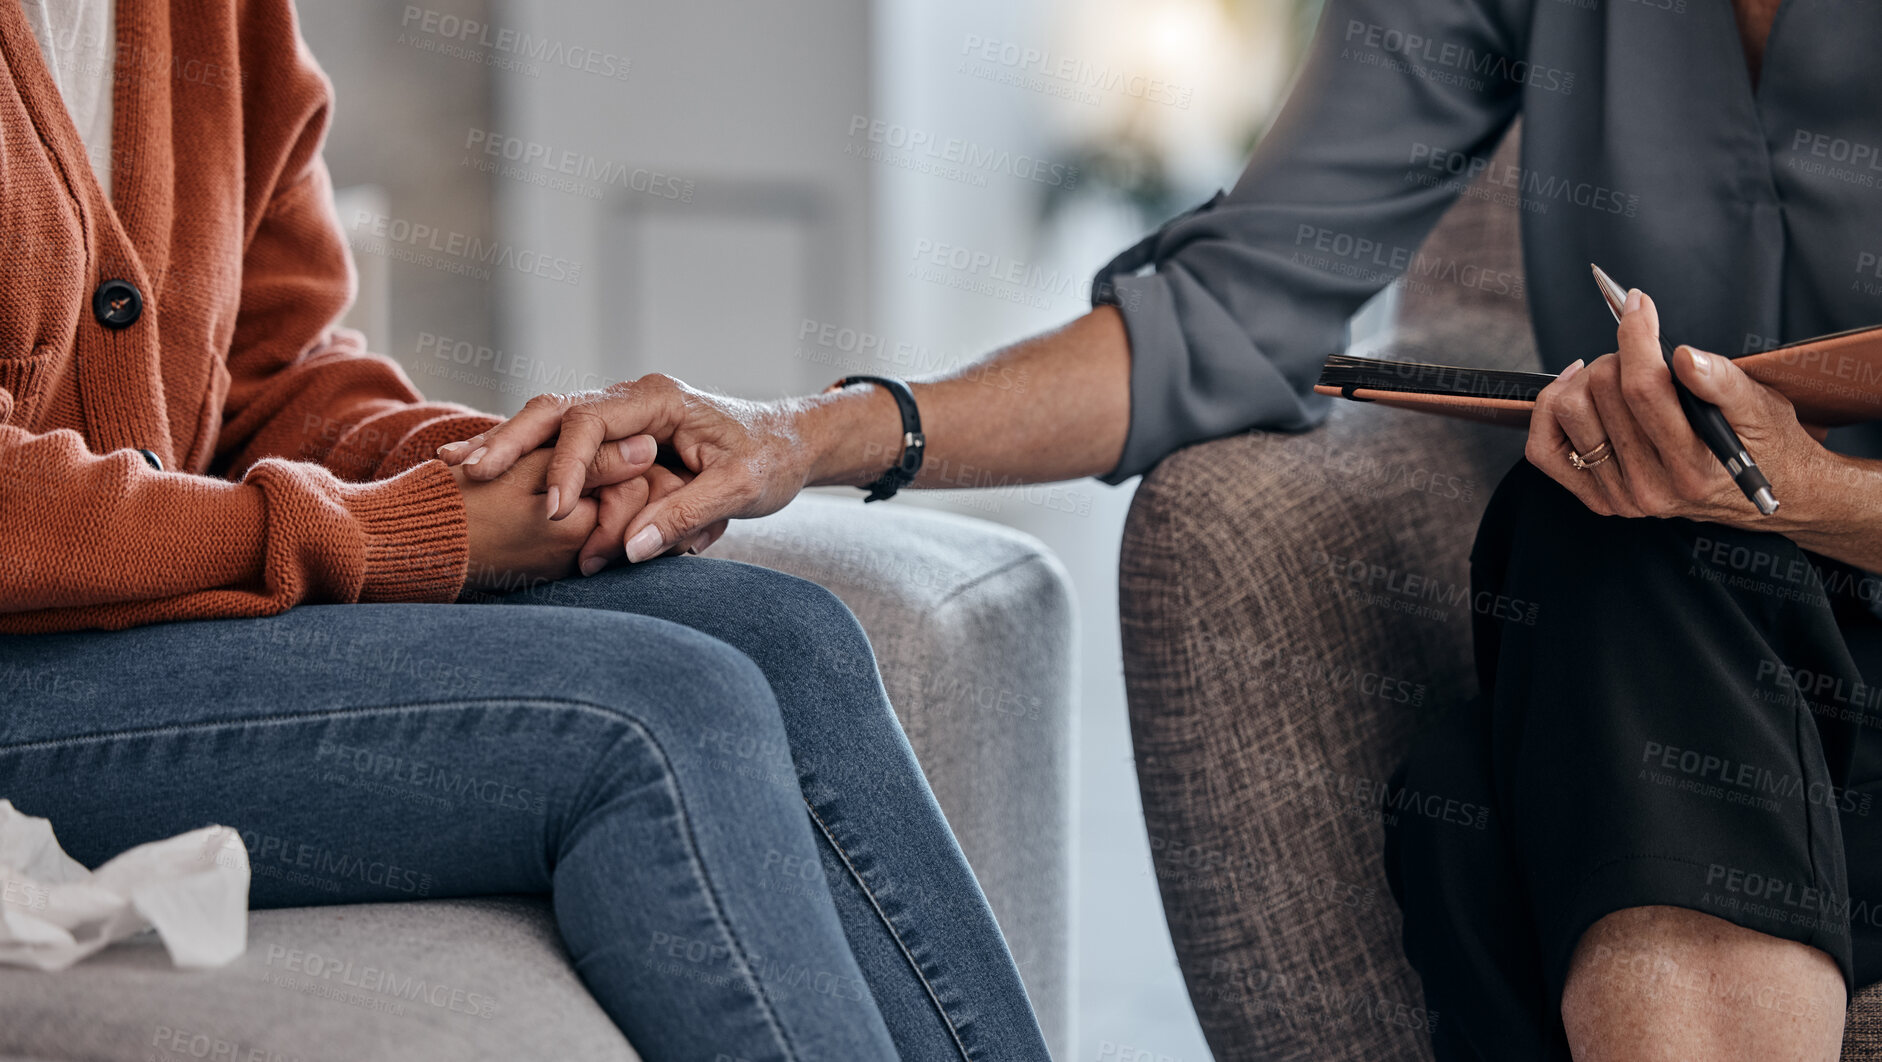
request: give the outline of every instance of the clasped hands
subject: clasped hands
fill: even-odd
[[[643,433],[598,449],[571,503],[564,504],[559,487],[548,482],[548,470],[555,451],[541,448],[525,454],[506,470],[487,479],[474,479],[469,473],[476,465],[459,464],[451,469],[463,496],[468,534],[469,567],[465,586],[471,590],[508,591],[580,574],[592,575],[623,557],[625,532],[630,521],[650,504],[670,496],[693,477],[682,466],[679,471],[657,462],[658,449],[653,438]],[[665,551],[673,554],[704,549],[722,534],[726,525],[722,522]]]
[[[484,492],[496,487],[481,548],[476,513],[471,514],[472,586],[479,586],[479,557],[489,557],[497,574],[527,572],[534,578],[563,578],[578,570],[587,575],[622,557],[637,563],[657,556],[705,549],[724,533],[729,519],[768,515],[786,505],[807,483],[812,472],[794,418],[801,402],[757,403],[697,391],[667,376],[656,374],[595,391],[537,395],[509,420],[473,438],[441,447],[437,456],[453,469],[470,508],[485,508]],[[655,464],[656,440],[668,457]]]

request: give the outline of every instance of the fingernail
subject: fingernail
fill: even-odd
[[[1694,368],[1701,376],[1709,376],[1713,370],[1712,359],[1710,355],[1693,348],[1687,347]]]
[[[640,563],[658,554],[662,548],[662,540],[657,527],[650,526],[643,529],[626,542],[625,549],[628,560],[633,563]]]
[[[622,458],[631,465],[647,463],[653,460],[657,451],[657,446],[651,436],[639,435],[620,441],[617,445]]]
[[[583,560],[580,565],[581,574],[585,577],[591,577],[606,566],[605,559],[598,557],[590,557]]]
[[[1641,304],[1642,294],[1639,289],[1635,288],[1629,290],[1623,306],[1623,314],[1629,314],[1638,310]]]
[[[1585,367],[1585,359],[1578,359],[1569,365],[1559,374],[1558,379],[1567,379]]]
[[[547,514],[549,519],[554,519],[560,507],[560,491],[558,486],[549,486],[547,493]]]
[[[479,447],[464,460],[463,464],[468,465],[476,465],[480,461],[487,451],[487,447]]]
[[[457,441],[444,444],[437,448],[437,453],[443,453],[458,450],[465,444],[461,441]]]

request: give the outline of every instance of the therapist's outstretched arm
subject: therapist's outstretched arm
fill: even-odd
[[[557,519],[572,511],[584,491],[605,485],[612,462],[596,460],[602,449],[646,433],[674,451],[696,478],[638,512],[625,528],[626,555],[636,562],[705,537],[723,519],[756,517],[778,511],[806,486],[869,484],[901,455],[902,425],[893,397],[879,387],[859,386],[834,393],[762,403],[703,393],[665,375],[653,375],[598,391],[536,396],[516,416],[479,436],[441,449],[439,456],[477,481],[501,475],[521,456],[555,439],[556,453],[548,472],[546,506]],[[1130,420],[1130,353],[1122,316],[1105,305],[1055,331],[1020,342],[943,378],[913,384],[928,445],[917,487],[997,486],[1070,479],[1107,473],[1120,461]]]

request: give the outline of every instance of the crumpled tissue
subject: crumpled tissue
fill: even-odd
[[[247,851],[238,833],[225,826],[211,826],[132,848],[91,872],[63,852],[48,820],[20,813],[8,800],[0,799],[0,961],[50,971],[64,969],[118,940],[154,927],[176,967],[214,967],[228,963],[245,951],[247,904],[250,869]]]

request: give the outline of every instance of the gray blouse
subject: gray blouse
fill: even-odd
[[[1331,403],[1310,390],[1327,355],[1342,349],[1349,316],[1399,272],[1475,170],[1482,169],[1518,111],[1523,115],[1521,172],[1498,177],[1520,190],[1528,302],[1542,360],[1550,372],[1614,349],[1614,328],[1588,275],[1591,260],[1656,297],[1666,334],[1706,350],[1732,355],[1882,319],[1882,0],[1782,0],[1754,91],[1729,0],[1329,0],[1308,58],[1281,115],[1234,188],[1166,226],[1098,274],[1093,300],[1120,306],[1132,349],[1132,424],[1113,483],[1143,472],[1177,447],[1251,428],[1302,429],[1320,422]],[[1355,256],[1354,268],[1335,272],[1316,265],[1330,253]],[[1873,452],[1861,439],[1838,433],[1839,449]]]

